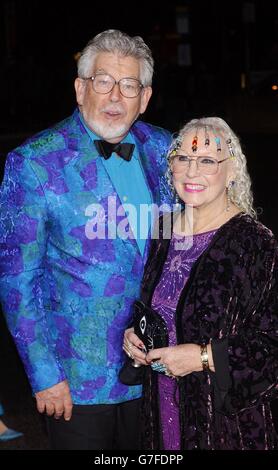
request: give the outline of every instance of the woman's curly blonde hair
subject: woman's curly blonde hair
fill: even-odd
[[[170,184],[173,188],[172,181],[171,163],[174,156],[175,152],[181,145],[185,135],[189,133],[193,130],[197,130],[204,129],[204,132],[210,132],[217,136],[222,136],[223,140],[227,146],[229,153],[232,153],[234,158],[235,177],[233,186],[230,188],[229,195],[231,202],[235,204],[239,209],[257,219],[257,213],[253,206],[253,195],[251,189],[251,180],[247,168],[246,158],[242,150],[239,139],[226,122],[222,118],[216,117],[204,117],[199,119],[194,119],[190,121],[182,127],[178,134],[174,137],[167,154],[168,162],[168,169],[167,176]]]

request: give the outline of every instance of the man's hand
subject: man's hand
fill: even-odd
[[[54,414],[55,419],[59,419],[63,414],[65,420],[68,421],[70,420],[72,413],[72,408],[73,406],[69,388],[67,381],[63,381],[51,387],[36,393],[35,395],[37,403],[37,408],[40,413],[46,412],[48,416],[52,416]]]

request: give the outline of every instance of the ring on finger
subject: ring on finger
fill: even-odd
[[[165,375],[169,377],[173,377],[173,375],[167,368],[165,371]]]
[[[166,368],[165,364],[159,362],[155,362],[151,364],[151,367],[154,371],[163,373],[163,372],[165,373],[167,369]]]
[[[173,374],[167,369],[166,368],[165,374],[166,376],[172,379],[176,379],[176,376]]]
[[[129,351],[130,356],[129,356],[133,361],[134,359],[134,355],[130,352]]]
[[[131,353],[131,349],[132,348],[128,347],[126,352],[129,357],[129,358],[134,359],[134,356],[132,352]]]

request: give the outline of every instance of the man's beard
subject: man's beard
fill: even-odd
[[[92,130],[98,135],[104,139],[104,140],[108,140],[115,139],[121,137],[122,137],[128,133],[130,128],[127,124],[123,124],[119,125],[113,124],[109,125],[105,124],[99,124],[95,122],[93,122]]]

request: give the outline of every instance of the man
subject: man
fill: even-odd
[[[167,131],[136,120],[146,109],[152,93],[153,60],[149,49],[140,37],[131,37],[115,29],[102,32],[87,44],[80,57],[75,85],[78,108],[71,117],[30,139],[8,155],[1,193],[1,298],[8,325],[16,343],[36,398],[38,411],[48,414],[48,427],[52,449],[138,449],[139,424],[140,386],[127,387],[119,382],[118,373],[124,361],[122,346],[123,333],[131,318],[131,305],[138,296],[143,267],[145,240],[136,224],[140,217],[134,216],[143,205],[170,203],[170,194],[164,176],[166,165],[165,154],[171,138]],[[132,217],[125,213],[125,203],[129,207]]]

